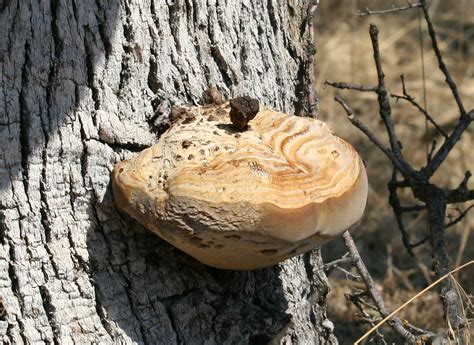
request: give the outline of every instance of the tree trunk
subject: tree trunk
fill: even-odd
[[[115,208],[110,186],[110,175],[113,165],[157,141],[159,127],[172,105],[196,103],[207,86],[218,86],[226,96],[249,95],[278,109],[293,113],[303,111],[306,99],[303,95],[306,57],[305,18],[309,1],[273,0],[263,1],[231,0],[159,0],[91,0],[66,2],[61,0],[2,0],[0,4],[0,277],[1,295],[0,336],[4,343],[138,343],[159,344],[190,343],[194,344],[249,343],[336,343],[325,309],[328,287],[319,251],[289,260],[275,267],[256,271],[224,271],[206,267],[167,244]]]

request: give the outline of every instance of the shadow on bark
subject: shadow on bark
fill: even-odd
[[[269,343],[290,321],[291,315],[287,314],[288,305],[281,282],[279,266],[253,271],[235,271],[215,269],[204,265],[160,239],[127,215],[119,213],[113,203],[110,184],[102,201],[97,204],[96,208],[100,225],[89,230],[88,245],[92,275],[95,285],[97,307],[104,327],[111,333],[118,326],[133,341],[140,343],[241,343],[258,344]]]

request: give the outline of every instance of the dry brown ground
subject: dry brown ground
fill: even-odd
[[[388,305],[393,309],[432,282],[430,246],[426,245],[415,249],[415,258],[411,257],[404,248],[388,199],[386,184],[391,175],[391,166],[386,158],[354,128],[349,124],[343,111],[333,100],[336,91],[329,87],[321,87],[325,79],[358,83],[375,84],[376,77],[368,31],[369,23],[376,23],[380,30],[381,51],[389,89],[393,93],[401,94],[400,74],[404,73],[409,92],[423,104],[423,83],[420,50],[419,20],[416,10],[395,14],[360,18],[355,15],[358,8],[380,9],[399,4],[405,5],[407,1],[339,1],[322,1],[317,14],[317,84],[321,106],[321,117],[335,128],[336,133],[352,143],[368,163],[370,190],[366,214],[357,227],[354,236],[365,261],[380,287]],[[432,1],[430,6],[446,62],[458,86],[466,107],[471,110],[474,106],[474,0]],[[423,21],[422,28],[427,107],[435,118],[448,131],[458,118],[458,111],[436,62]],[[431,143],[435,133],[430,125],[426,131],[424,118],[408,104],[393,102],[393,114],[398,136],[404,145],[404,153],[417,168],[426,161],[426,145]],[[354,309],[344,297],[351,287],[344,275],[335,271],[330,276],[332,291],[329,301],[330,312],[336,326],[336,332],[342,344],[351,343],[368,328],[360,325]],[[472,125],[433,180],[440,185],[454,187],[460,183],[466,170],[474,171],[474,133]],[[442,318],[442,310],[436,291],[424,295],[406,308],[400,315],[414,325],[434,331],[444,332],[447,328]],[[453,266],[474,259],[474,211],[449,231],[449,245]],[[361,119],[382,138],[386,139],[377,111],[376,97],[372,94],[347,91],[339,93],[357,112]],[[421,240],[428,231],[424,213],[405,218],[412,238]],[[457,278],[468,293],[474,294],[474,266],[461,272]],[[341,241],[334,241],[323,248],[326,262],[335,259],[345,252]]]

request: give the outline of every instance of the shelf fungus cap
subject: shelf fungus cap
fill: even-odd
[[[317,120],[292,116],[263,107],[249,123],[246,131],[240,132],[230,123],[230,103],[223,104],[184,108],[183,114],[160,139],[157,144],[145,150],[132,159],[120,162],[113,171],[113,191],[117,206],[136,219],[146,227],[176,247],[208,265],[225,269],[255,269],[269,266],[312,249],[340,234],[356,222],[362,215],[366,204],[368,188],[366,172],[363,162],[350,144],[335,136],[329,126]]]

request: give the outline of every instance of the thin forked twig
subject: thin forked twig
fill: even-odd
[[[408,5],[403,7],[398,7],[392,6],[392,8],[385,10],[372,11],[367,6],[363,11],[359,10],[357,14],[357,15],[362,17],[364,16],[375,15],[379,15],[395,13],[403,11],[422,7],[421,3],[410,4],[412,3],[408,2],[407,1]]]
[[[385,147],[377,137],[373,134],[371,130],[366,127],[356,116],[354,112],[347,104],[343,99],[338,96],[335,96],[335,101],[339,103],[343,108],[348,116],[349,121],[357,128],[363,132],[367,137],[371,141],[385,154],[400,171],[405,171],[399,160],[393,153],[389,148]]]
[[[472,175],[471,171],[466,171],[465,175],[463,180],[457,188],[453,190],[445,191],[445,200],[447,204],[456,203],[466,202],[467,201],[474,200],[474,190],[469,190],[467,187],[468,182]]]
[[[457,90],[457,86],[452,77],[445,64],[440,50],[438,44],[433,24],[429,13],[427,3],[426,5],[426,0],[421,0],[420,3],[425,19],[428,28],[428,32],[431,40],[433,50],[434,50],[440,69],[444,75],[447,83],[451,91],[459,109],[461,115],[465,115],[466,111],[458,91]]]
[[[374,302],[379,313],[384,317],[391,315],[388,309],[385,305],[384,301],[364,263],[354,242],[350,234],[347,230],[342,236],[346,247],[354,259],[354,264],[359,272],[367,288],[367,291],[370,297]],[[398,318],[394,317],[391,320],[390,325],[399,336],[405,341],[411,343],[416,343],[417,337],[405,328],[402,321]]]
[[[347,263],[349,262],[353,262],[354,259],[352,258],[348,252],[345,254],[340,258],[330,262],[326,263],[320,268],[318,269],[322,269],[326,271],[326,272],[330,270],[335,267],[339,266],[339,264]]]
[[[390,94],[392,95],[390,96],[397,99],[397,100],[401,99],[407,101],[420,111],[425,117],[435,128],[443,137],[447,138],[448,136],[445,132],[436,122],[433,118],[427,111],[425,108],[424,108],[407,92],[404,77],[402,74],[400,77],[402,84],[402,89],[403,95]]]
[[[354,90],[362,92],[376,92],[378,87],[374,86],[367,86],[356,84],[341,82],[337,82],[329,80],[324,81],[324,85],[329,85],[336,88],[341,89],[345,89]]]
[[[430,178],[436,171],[443,162],[459,140],[464,132],[469,126],[474,119],[474,110],[471,110],[469,113],[462,115],[459,121],[451,133],[442,145],[434,155],[427,166],[422,170],[426,177],[426,178]]]
[[[462,211],[459,210],[459,214],[456,218],[451,220],[450,222],[446,224],[446,229],[455,225],[461,221],[468,213],[470,210],[474,208],[474,204],[472,205],[471,205],[464,210]]]

